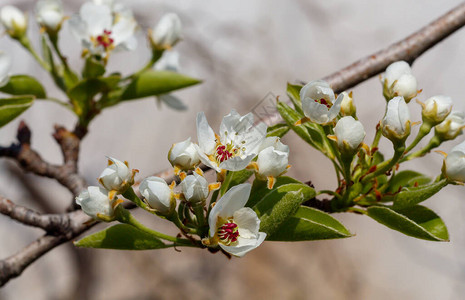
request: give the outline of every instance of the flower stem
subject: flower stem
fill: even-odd
[[[400,146],[396,148],[393,156],[390,160],[382,162],[376,166],[376,170],[373,172],[367,175],[363,178],[361,182],[364,184],[368,182],[370,180],[376,177],[385,173],[395,166],[397,162],[401,159],[402,155],[404,154],[405,146]]]
[[[30,43],[29,39],[25,36],[21,38],[20,37],[19,41],[22,46],[27,50],[30,52],[30,53],[34,58],[43,68],[49,72],[51,72],[51,68],[38,54],[34,49]]]
[[[133,202],[138,206],[143,209],[148,211],[151,212],[151,210],[145,202],[144,202],[137,196],[132,187],[129,187],[123,194],[122,192],[122,196],[129,200]]]
[[[400,162],[408,161],[415,158],[421,157],[425,155],[431,151],[433,149],[437,147],[441,144],[442,141],[441,140],[438,136],[434,135],[429,142],[425,147],[418,151],[410,154],[404,157]]]
[[[423,122],[415,139],[410,145],[406,148],[405,153],[407,153],[415,147],[427,134],[431,131],[432,127],[429,123],[425,122]]]

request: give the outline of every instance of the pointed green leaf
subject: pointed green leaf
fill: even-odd
[[[32,105],[34,101],[34,97],[14,97],[12,98],[0,99],[0,127],[5,125],[14,119],[26,110]]]
[[[395,196],[393,206],[395,208],[401,208],[413,206],[426,200],[431,197],[438,192],[444,187],[448,184],[447,179],[443,179],[434,183],[421,186],[404,188],[402,191]]]
[[[432,181],[430,178],[418,172],[410,170],[405,170],[395,174],[395,175],[390,181],[389,187],[387,191],[393,193],[399,191],[399,188],[408,187],[418,185],[424,185]]]
[[[294,215],[281,224],[281,225],[272,235],[267,237],[267,240],[272,241],[303,241],[316,240],[331,239],[351,237],[351,233],[336,219],[329,215],[319,210],[313,208],[301,206]]]
[[[46,98],[46,93],[41,83],[34,78],[30,76],[26,75],[15,75],[10,77],[9,81],[4,87],[0,87],[0,91],[7,94],[14,95],[32,95],[38,98]]]
[[[277,107],[278,111],[291,129],[305,141],[312,146],[317,149],[321,151],[326,151],[323,145],[323,138],[325,135],[323,130],[319,124],[312,123],[310,122],[306,122],[300,125],[295,125],[295,123],[303,118],[304,116],[298,113],[286,104],[282,102],[278,102]]]
[[[413,237],[433,241],[448,241],[449,238],[447,229],[444,223],[436,213],[425,207],[420,205],[400,209],[394,209],[389,207],[375,206],[369,207],[367,211],[369,216],[378,222],[392,229]]]
[[[246,205],[246,207],[253,207],[269,193],[272,191],[267,187],[267,181],[255,179],[253,183],[250,197]],[[277,178],[274,186],[273,189],[275,189],[285,184],[294,183],[301,183],[301,182],[297,180],[290,177],[285,176],[281,176]]]
[[[222,184],[220,190],[220,195],[222,195],[228,190],[234,186],[243,183],[249,179],[254,173],[255,172],[245,169],[244,170],[236,171],[228,171],[226,178]]]
[[[313,188],[301,183],[292,183],[290,184],[286,184],[274,189],[253,207],[261,221],[260,226],[260,230],[271,236],[280,226],[284,222],[294,214],[303,202],[315,196],[316,194]]]
[[[191,86],[200,83],[201,81],[176,72],[166,71],[160,71],[151,70],[144,72],[138,76],[133,80],[122,94],[121,101],[129,100],[164,94],[168,93],[172,91]]]
[[[275,136],[280,138],[284,136],[290,129],[290,127],[286,124],[284,124],[280,123],[275,125],[267,128],[267,137],[271,137]]]
[[[117,249],[122,250],[137,250],[158,249],[170,247],[170,246],[163,243],[159,238],[148,233],[140,230],[128,224],[117,224],[101,231],[87,236],[76,242],[74,244],[79,247],[92,248]]]
[[[287,85],[287,94],[292,102],[293,102],[295,108],[299,113],[303,114],[302,106],[300,96],[300,91],[302,88],[302,86],[300,85],[293,85],[289,83]]]

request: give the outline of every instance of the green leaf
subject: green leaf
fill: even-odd
[[[9,82],[4,86],[0,88],[0,92],[6,93],[12,95],[32,95],[38,98],[46,98],[46,93],[41,83],[34,78],[30,76],[26,75],[15,75],[10,77]]]
[[[76,242],[74,244],[79,247],[92,248],[117,249],[122,250],[137,250],[158,249],[170,247],[170,246],[163,243],[159,238],[148,233],[140,230],[128,224],[117,224],[101,231],[87,236]]]
[[[267,128],[267,137],[271,137],[275,136],[280,138],[284,136],[290,129],[290,127],[286,124],[279,123],[277,124]]]
[[[160,71],[150,70],[142,73],[133,80],[122,94],[121,101],[129,100],[164,94],[168,93],[172,91],[191,86],[200,83],[201,81],[176,72],[166,71]]]
[[[302,88],[302,86],[300,85],[293,85],[289,83],[287,85],[287,94],[292,102],[293,102],[295,108],[299,113],[303,114],[302,106],[300,96],[300,91]]]
[[[250,197],[246,205],[246,207],[253,207],[269,193],[272,191],[267,187],[267,181],[256,179],[255,179],[253,183]],[[273,188],[274,189],[278,188],[280,186],[291,183],[301,183],[301,182],[297,180],[290,177],[285,176],[281,176],[276,178],[276,180],[275,184]]]
[[[436,213],[425,207],[420,205],[416,205],[414,206],[401,209],[394,209],[389,207],[375,206],[369,207],[367,211],[369,216],[378,222],[392,229],[413,237],[433,241],[448,241],[449,239],[447,228],[444,223]]]
[[[105,67],[103,63],[98,61],[91,57],[88,57],[85,62],[85,64],[82,72],[82,76],[85,78],[96,78],[104,75],[105,71]]]
[[[402,191],[395,196],[393,206],[395,208],[403,208],[413,206],[426,200],[431,197],[438,192],[444,187],[448,184],[447,179],[443,179],[434,183],[421,186],[404,188]]]
[[[228,171],[227,175],[224,181],[221,186],[220,191],[220,195],[224,195],[225,192],[234,186],[243,183],[249,179],[254,173],[255,172],[245,169],[244,170],[236,171]]]
[[[397,173],[394,177],[390,179],[390,183],[387,192],[393,193],[398,192],[400,188],[413,186],[418,185],[423,185],[428,183],[432,180],[430,178],[418,172],[410,170],[405,170]]]
[[[331,239],[351,237],[351,233],[336,219],[329,215],[319,210],[313,208],[301,206],[294,215],[281,224],[281,226],[271,235],[267,237],[267,240],[272,241],[303,241],[316,240]]]
[[[272,235],[280,226],[284,222],[295,213],[303,202],[315,196],[316,194],[313,188],[301,183],[291,183],[275,188],[253,207],[261,221],[260,226],[260,231],[267,233],[268,235]]]
[[[286,104],[282,102],[278,102],[277,108],[283,118],[291,129],[305,141],[312,146],[326,154],[326,150],[323,145],[323,140],[324,132],[320,125],[313,123],[307,122],[303,124],[299,125],[293,125],[304,117]]]
[[[0,127],[5,125],[14,119],[26,110],[32,105],[34,101],[34,97],[14,97],[12,98],[0,99]]]
[[[85,79],[79,83],[69,91],[68,95],[70,98],[75,110],[76,114],[80,116],[84,115],[88,112],[92,99],[98,94],[104,91],[108,90],[107,84],[103,81],[98,79]]]

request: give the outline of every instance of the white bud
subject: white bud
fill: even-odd
[[[198,155],[197,151],[194,145],[190,140],[190,138],[182,142],[174,144],[171,148],[168,154],[168,159],[173,167],[178,167],[183,170],[187,171],[188,170],[194,169],[194,167],[200,163],[200,159]]]
[[[141,183],[139,189],[141,194],[145,199],[150,207],[162,213],[168,213],[171,209],[171,202],[174,201],[174,196],[172,191],[167,184],[165,180],[159,177],[152,176],[144,179]]]
[[[100,187],[94,186],[90,186],[84,191],[79,194],[75,199],[77,204],[80,205],[84,213],[95,219],[104,220],[100,217],[105,217],[110,218],[114,217],[114,210],[113,205],[114,199],[109,199],[108,191]]]
[[[408,63],[404,61],[398,61],[389,65],[386,70],[382,80],[384,87],[383,91],[385,96],[388,100],[396,96],[400,96],[404,97],[405,101],[408,102],[417,95],[417,81],[415,77],[411,74],[411,69]]]
[[[127,164],[114,158],[109,157],[109,163],[108,167],[103,170],[98,179],[99,182],[108,190],[113,190],[122,193],[131,185],[133,184],[134,173],[130,170]]]
[[[12,63],[11,58],[8,54],[5,53],[0,51],[0,87],[1,87],[7,84],[9,80],[9,74],[11,67]]]
[[[14,6],[8,5],[2,8],[0,12],[0,21],[7,31],[9,35],[15,38],[19,37],[25,34],[27,27],[27,19],[24,13],[20,10]]]
[[[445,140],[451,140],[455,138],[462,133],[462,130],[465,126],[465,113],[458,111],[452,111],[445,119],[445,120],[435,127],[435,133],[440,139]]]
[[[288,167],[289,147],[281,143],[280,139],[277,137],[267,137],[264,141],[260,147],[260,151],[257,158],[258,172],[258,177],[277,177],[284,173]]]
[[[352,153],[358,150],[363,141],[366,134],[362,123],[356,120],[352,116],[348,116],[340,119],[336,125],[334,129],[337,140],[338,146],[342,152]]]
[[[60,27],[64,18],[63,12],[63,8],[61,0],[39,0],[36,5],[36,14],[37,20],[41,25],[50,30],[55,31],[59,30]]]
[[[341,108],[341,103],[344,97],[341,93],[335,101],[335,96],[333,91],[327,82],[319,80],[316,81],[313,81],[307,84],[301,89],[300,96],[304,113],[311,121],[320,124],[324,124],[332,122],[340,112]]]
[[[356,112],[356,108],[353,102],[352,93],[342,92],[343,98],[341,104],[341,114],[344,116],[355,116]]]
[[[444,161],[444,165],[443,170],[445,174],[450,180],[464,182],[465,184],[465,142],[463,142],[451,149],[451,152],[447,156]]]
[[[386,114],[381,122],[382,129],[383,135],[392,141],[403,141],[407,138],[410,133],[410,116],[408,107],[403,97],[395,97],[388,102]]]
[[[209,192],[209,185],[206,179],[202,176],[194,172],[192,175],[188,175],[180,184],[183,194],[186,200],[193,203],[201,202],[205,200],[208,196]]]
[[[451,111],[453,103],[451,98],[443,95],[439,95],[429,98],[422,106],[422,114],[424,121],[430,122],[433,125],[439,124],[440,122],[444,121]]]
[[[173,13],[168,13],[163,16],[158,23],[154,28],[152,32],[151,37],[152,42],[156,48],[163,49],[168,49],[172,47],[182,38],[181,33],[182,27],[181,22],[177,14]]]

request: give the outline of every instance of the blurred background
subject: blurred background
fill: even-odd
[[[176,12],[183,22],[184,40],[175,47],[180,54],[181,72],[205,80],[201,85],[176,93],[190,109],[183,112],[174,111],[165,106],[158,107],[153,98],[122,104],[106,110],[92,124],[82,144],[79,167],[89,184],[96,184],[96,179],[106,164],[106,155],[129,161],[131,166],[140,170],[139,179],[169,167],[166,157],[171,144],[191,136],[196,139],[195,118],[198,111],[204,111],[213,128],[218,127],[222,117],[234,108],[244,115],[270,93],[285,98],[286,82],[309,81],[323,77],[410,34],[460,3],[453,0],[432,1],[398,0],[384,1],[304,0],[282,1],[186,1],[125,0],[121,2],[132,8],[140,25],[138,35],[139,45],[137,51],[112,54],[108,69],[128,73],[138,70],[150,57],[145,31],[156,24],[163,13]],[[437,243],[413,239],[386,228],[367,217],[350,214],[333,215],[356,235],[349,239],[325,241],[289,243],[267,242],[243,258],[228,260],[225,256],[196,249],[166,250],[134,252],[76,249],[69,243],[51,251],[0,290],[0,299],[238,299],[462,299],[465,289],[465,204],[463,187],[450,186],[424,204],[438,212],[448,226],[451,242]],[[450,95],[455,101],[455,109],[464,110],[465,46],[465,30],[462,29],[420,57],[412,67],[422,91],[418,99],[424,100],[436,94]],[[13,161],[0,159],[0,194],[18,203],[49,213],[62,212],[70,203],[72,195],[55,181],[23,173]],[[32,145],[48,162],[61,163],[61,153],[51,135],[55,123],[72,128],[76,117],[54,103],[37,101],[26,113],[0,131],[0,144],[7,145],[14,141],[19,119],[25,119],[33,131]],[[311,180],[317,189],[331,189],[337,185],[331,163],[291,132],[283,140],[291,149],[289,174],[303,181]],[[352,89],[359,116],[365,127],[368,141],[373,138],[376,124],[382,116],[385,103],[378,78],[373,78]],[[41,79],[52,96],[63,99],[64,95],[54,87],[51,79],[18,44],[3,35],[0,40],[0,50],[14,56],[13,73],[26,73]],[[42,234],[40,230],[25,227],[0,214],[0,257],[4,258],[16,252]],[[82,67],[80,44],[71,36],[66,23],[60,34],[60,46],[74,68]],[[411,166],[431,176],[439,175],[443,157],[433,153],[425,158],[411,162]],[[38,28],[32,15],[35,1],[19,0],[1,0],[0,5],[13,4],[28,12],[30,16],[29,36],[38,47]],[[172,227],[138,211],[137,215],[144,223],[169,232]],[[67,15],[75,13],[84,1],[63,1]],[[412,101],[409,105],[413,121],[421,121],[420,106]],[[387,158],[391,153],[391,143],[384,139],[380,146]],[[464,139],[462,135],[454,142],[446,143],[439,148],[445,152]],[[103,228],[106,224],[95,227],[92,232]]]

